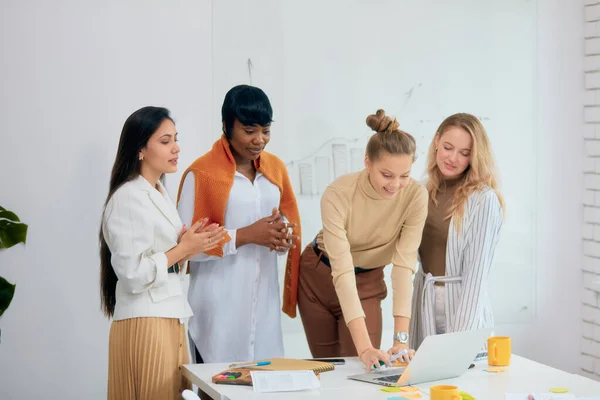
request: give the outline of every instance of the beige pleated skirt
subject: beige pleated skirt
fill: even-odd
[[[110,328],[109,345],[108,391],[108,400],[166,400],[181,399],[181,391],[192,388],[190,382],[182,376],[180,365],[189,363],[188,350],[184,325],[180,323],[180,319],[170,318],[134,318],[125,320],[113,321]]]

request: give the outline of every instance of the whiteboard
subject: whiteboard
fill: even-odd
[[[477,0],[435,1],[377,1],[307,0],[302,2],[261,0],[250,2],[221,0],[213,2],[213,139],[220,130],[220,108],[226,91],[236,84],[247,83],[261,87],[271,99],[274,115],[271,141],[267,148],[286,162],[298,199],[303,227],[302,245],[309,244],[321,227],[319,201],[325,186],[339,175],[362,169],[366,141],[372,133],[365,124],[366,116],[382,108],[399,119],[401,128],[416,136],[418,151],[412,175],[414,179],[423,179],[427,148],[437,127],[446,116],[458,112],[469,112],[479,117],[488,131],[500,173],[501,189],[507,204],[507,212],[492,274],[491,295],[497,324],[529,322],[535,315],[535,221],[536,141],[534,104],[536,45],[536,2],[524,0],[486,1]],[[286,338],[286,356],[305,355],[306,347],[300,317],[294,320],[284,317],[283,327]],[[383,304],[384,326],[383,347],[391,342],[389,333],[392,329],[390,267],[385,271],[389,294]]]

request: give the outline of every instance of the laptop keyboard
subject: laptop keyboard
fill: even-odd
[[[397,374],[395,375],[390,375],[383,377],[374,379],[374,380],[384,382],[388,382],[393,383],[397,382],[401,375],[402,374]]]
[[[402,374],[396,374],[392,375],[388,375],[383,377],[376,378],[373,380],[377,381],[389,383],[396,383],[399,379]],[[475,356],[475,361],[480,361],[478,360],[486,359],[488,354],[486,350],[482,352],[478,353],[476,357]]]

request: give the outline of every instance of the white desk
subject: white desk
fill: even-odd
[[[469,393],[478,400],[504,400],[505,392],[548,392],[551,387],[567,387],[571,393],[580,396],[600,395],[600,382],[578,375],[572,374],[549,367],[513,354],[510,366],[502,373],[490,373],[483,371],[487,366],[487,361],[479,361],[474,368],[457,378],[415,385],[422,390],[423,399],[428,399],[430,386],[441,384],[450,384],[459,386],[460,390]],[[228,368],[228,364],[189,364],[183,366],[183,374],[202,390],[216,400],[229,400],[280,399],[291,400],[320,398],[349,400],[360,399],[382,400],[395,396],[401,396],[401,393],[387,393],[380,390],[382,386],[346,379],[347,376],[363,372],[362,363],[356,358],[346,358],[346,365],[337,365],[335,370],[320,374],[321,386],[320,390],[282,393],[254,393],[252,387],[217,384],[211,384],[212,376]]]

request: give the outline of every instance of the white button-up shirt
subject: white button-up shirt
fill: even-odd
[[[191,277],[188,298],[194,314],[189,323],[189,333],[204,362],[239,362],[283,356],[283,344],[281,328],[281,305],[277,261],[278,253],[270,251],[267,247],[249,244],[236,249],[236,230],[250,225],[262,218],[272,215],[272,208],[279,208],[280,190],[258,171],[253,184],[246,176],[236,172],[227,203],[223,224],[232,240],[224,245],[222,258],[201,254],[190,260]],[[183,222],[190,228],[194,212],[195,182],[193,173],[188,173],[185,178],[178,205],[178,210]]]

